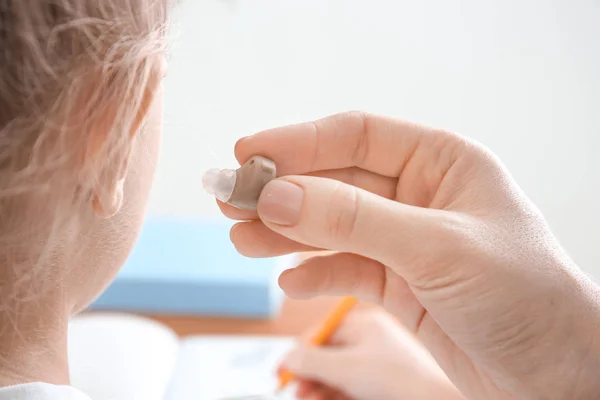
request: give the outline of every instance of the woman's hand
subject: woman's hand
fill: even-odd
[[[337,254],[316,257],[281,275],[280,284],[289,296],[350,295],[380,303],[400,319],[427,346],[445,372],[466,397],[476,399],[530,398],[535,399],[590,399],[600,393],[600,355],[597,332],[600,327],[599,289],[579,271],[562,250],[538,211],[524,195],[498,160],[488,150],[459,136],[391,119],[359,113],[348,113],[313,122],[270,130],[239,140],[235,151],[240,164],[256,153],[276,162],[280,178],[266,185],[258,204],[258,215],[220,204],[224,213],[231,218],[250,221],[237,224],[230,234],[237,249],[246,256],[263,257],[316,249],[335,250]]]
[[[327,347],[311,347],[301,346],[288,355],[283,365],[300,378],[297,397],[304,400],[389,400],[455,400],[464,399],[448,379],[429,353],[418,341],[415,336],[391,318],[389,314],[378,310],[351,312]]]

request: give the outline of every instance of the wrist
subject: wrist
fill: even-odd
[[[572,296],[564,296],[562,307],[562,312],[556,312],[554,333],[548,336],[550,340],[542,341],[538,344],[541,354],[537,365],[544,365],[532,381],[531,391],[527,397],[535,400],[540,399],[561,399],[584,400],[597,398],[600,391],[600,288],[588,278],[584,276],[576,278],[577,284]]]

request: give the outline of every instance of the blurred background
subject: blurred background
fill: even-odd
[[[520,184],[547,217],[549,223],[575,260],[589,273],[600,278],[600,233],[600,60],[600,2],[594,0],[560,1],[501,1],[301,0],[189,0],[181,2],[175,14],[175,31],[166,86],[164,144],[150,208],[150,215],[220,217],[213,200],[201,191],[201,173],[209,167],[234,167],[233,146],[238,138],[266,128],[318,118],[336,112],[358,109],[395,116],[452,130],[482,142],[500,156]]]

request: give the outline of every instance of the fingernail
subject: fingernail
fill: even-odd
[[[258,204],[258,214],[262,220],[275,224],[286,226],[293,226],[299,222],[303,200],[303,192],[302,188],[292,183],[282,180],[273,180],[266,185],[261,194]]]
[[[230,241],[234,242],[235,240],[235,236],[240,224],[241,223],[237,223],[231,227],[230,232]]]

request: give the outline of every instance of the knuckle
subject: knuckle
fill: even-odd
[[[364,165],[369,151],[369,138],[371,130],[369,128],[369,119],[366,113],[355,111],[348,114],[349,118],[354,121],[354,124],[358,127],[355,131],[357,135],[353,145],[354,147],[352,151],[351,160],[353,165],[358,166]]]
[[[316,121],[311,121],[313,122],[308,122],[309,130],[313,133],[314,137],[313,143],[312,154],[310,164],[310,171],[316,170],[315,169],[316,164],[319,154],[320,145],[321,141],[322,131],[320,127],[320,122]]]
[[[465,157],[470,163],[472,168],[475,168],[480,171],[496,171],[500,168],[501,170],[502,163],[500,160],[491,150],[481,143],[452,133],[453,141],[453,146],[449,146],[453,159],[457,159],[460,157]]]
[[[335,239],[342,241],[347,241],[351,240],[354,234],[358,217],[359,207],[358,193],[356,188],[338,183],[331,196],[329,206],[327,226],[328,226],[330,235]]]

